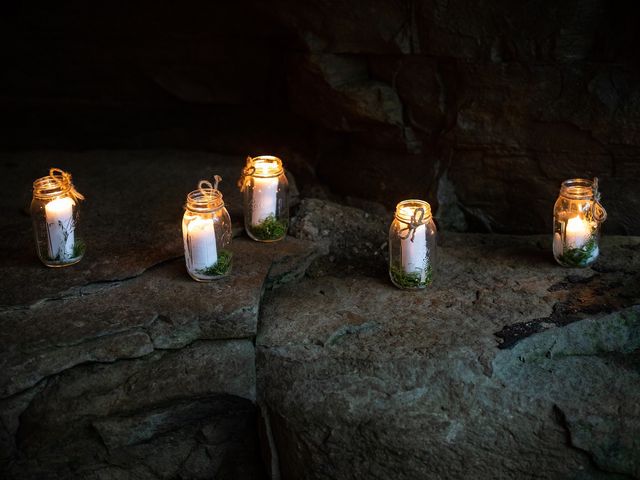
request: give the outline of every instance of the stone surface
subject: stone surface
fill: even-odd
[[[185,273],[180,226],[184,198],[199,180],[220,172],[230,185],[224,196],[234,221],[241,220],[240,200],[235,186],[236,172],[228,158],[203,153],[98,151],[66,154],[58,165],[72,171],[77,188],[88,197],[82,212],[82,228],[89,252],[77,266],[50,270],[38,262],[32,240],[30,220],[24,210],[29,184],[36,176],[45,174],[53,161],[51,153],[39,152],[3,157],[3,177],[15,179],[2,194],[3,220],[13,234],[0,240],[3,272],[0,317],[0,471],[5,478],[229,478],[264,478],[257,446],[255,397],[255,339],[262,293],[300,278],[321,250],[310,242],[289,237],[275,244],[259,244],[241,236],[232,240],[233,264],[231,275],[211,283],[195,282]],[[177,159],[183,168],[171,167]],[[237,158],[238,169],[244,160]]]
[[[317,99],[314,115],[315,119],[329,129],[349,131],[366,131],[366,127],[378,124],[400,126],[402,122],[402,105],[396,92],[387,84],[369,79],[366,59],[332,55],[311,54],[293,63],[290,81],[293,108],[303,115],[308,113],[310,96]],[[298,91],[297,86],[305,87]]]
[[[28,408],[21,414],[19,426],[15,434],[18,455],[9,468],[9,474],[19,478],[39,478],[43,475],[71,478],[118,466],[126,478],[172,478],[179,474],[188,475],[192,467],[185,465],[202,450],[210,450],[213,455],[193,470],[205,469],[197,477],[217,472],[225,458],[241,467],[244,456],[250,455],[252,450],[242,449],[235,459],[229,451],[240,449],[233,443],[252,442],[252,421],[254,410],[251,401],[255,395],[254,350],[250,340],[200,341],[182,349],[157,352],[140,359],[109,364],[89,364],[65,370],[62,374],[45,380],[45,386],[30,402]],[[256,465],[254,444],[252,463]]]
[[[127,279],[140,274],[150,267],[168,259],[182,255],[180,224],[187,193],[196,188],[198,180],[219,174],[224,178],[220,187],[231,215],[238,221],[241,205],[235,182],[244,162],[242,158],[235,159],[235,165],[227,158],[204,153],[133,151],[120,152],[96,151],[78,153],[41,151],[21,154],[2,154],[2,176],[13,179],[3,190],[1,198],[2,219],[8,231],[1,241],[4,275],[12,279],[2,291],[0,304],[8,306],[32,304],[44,298],[54,297],[68,290],[91,283]],[[42,269],[36,256],[31,223],[28,213],[31,199],[31,181],[46,175],[52,165],[68,170],[73,174],[75,186],[87,199],[82,204],[80,228],[88,246],[86,255],[80,265],[56,271],[55,276],[49,269]],[[176,163],[182,166],[177,169],[171,169]],[[30,289],[23,288],[29,282]]]
[[[233,275],[214,283],[195,283],[186,275],[183,259],[172,260],[129,280],[112,282],[100,282],[80,287],[57,298],[43,300],[32,306],[8,309],[0,313],[3,330],[0,336],[0,397],[14,394],[34,385],[43,378],[84,362],[111,362],[121,358],[133,358],[147,355],[155,349],[170,349],[181,348],[199,339],[247,338],[255,336],[260,300],[267,278],[271,275],[270,282],[290,281],[300,275],[306,260],[315,251],[301,242],[289,239],[272,247],[238,238],[233,244],[234,258]],[[289,263],[273,266],[279,255]],[[272,268],[282,269],[282,273],[270,272]]]
[[[546,478],[606,479],[637,478],[640,474],[640,411],[635,400],[640,392],[639,360],[640,338],[640,238],[605,237],[600,260],[589,270],[566,270],[553,263],[549,238],[447,234],[440,237],[439,264],[433,288],[414,294],[395,289],[385,274],[323,275],[270,293],[263,304],[257,343],[258,400],[263,409],[278,460],[276,471],[282,479],[397,478]],[[334,212],[323,221],[333,222]]]
[[[86,194],[102,199],[83,219],[89,225],[108,214],[116,214],[117,233],[130,240],[135,252],[149,251],[148,256],[130,254],[122,264],[113,260],[114,237],[87,236],[96,253],[71,269],[48,269],[38,264],[30,241],[3,242],[3,247],[16,255],[3,257],[4,304],[0,313],[0,473],[7,478],[61,478],[130,479],[184,478],[265,479],[262,457],[272,478],[532,478],[620,479],[640,476],[640,415],[635,400],[640,392],[640,238],[604,237],[600,260],[591,269],[567,270],[553,263],[548,236],[441,235],[438,267],[433,287],[421,293],[405,293],[391,286],[386,270],[386,241],[390,214],[378,204],[353,201],[360,209],[309,197],[299,202],[288,239],[274,244],[261,244],[239,237],[233,240],[234,266],[230,277],[207,284],[191,281],[185,271],[179,243],[161,245],[172,234],[179,237],[179,219],[143,206],[133,215],[137,195],[106,187]],[[114,175],[132,179],[155,178],[154,188],[178,199],[177,182],[189,174],[168,168],[174,152],[92,152],[72,157],[69,170],[82,172],[88,159],[95,160],[85,177],[92,184],[112,157]],[[19,230],[31,227],[21,208],[24,198],[14,183],[2,198],[5,218]],[[158,222],[160,233],[137,227],[145,212]],[[209,156],[185,153],[185,165],[196,167]],[[221,171],[226,159],[214,156],[207,169]],[[13,173],[24,178],[23,162],[15,163]],[[154,205],[169,207],[173,202],[158,196]],[[36,152],[35,165],[49,157]],[[260,436],[255,401],[260,407]],[[161,167],[171,175],[153,175]]]
[[[599,175],[609,217],[604,233],[640,234],[640,95],[637,50],[640,38],[636,3],[593,0],[482,3],[469,0],[258,2],[135,2],[124,10],[118,2],[88,8],[82,0],[71,0],[61,5],[6,4],[0,17],[2,73],[0,77],[0,173],[4,183],[0,193],[0,476],[12,478],[259,478],[253,398],[261,400],[272,475],[286,478],[638,478],[638,240],[606,237],[602,258],[591,270],[567,271],[552,264],[547,237],[444,236],[439,280],[425,295],[404,295],[390,287],[385,270],[386,231],[395,202],[413,196],[431,201],[441,230],[523,233],[550,232],[551,208],[562,179]],[[364,211],[309,199],[301,203],[292,231],[300,240],[266,247],[236,239],[234,276],[206,287],[189,281],[182,266],[179,224],[184,197],[200,178],[218,173],[233,220],[240,220],[240,202],[234,184],[246,153],[280,153],[307,191],[362,206],[354,197],[382,204]],[[54,164],[71,169],[87,201],[82,214],[90,251],[80,265],[55,271],[41,267],[34,254],[27,207],[30,182]],[[163,150],[105,151],[95,147],[207,149],[231,155]],[[53,148],[75,151],[12,153],[10,149]],[[258,334],[258,389],[253,341]]]
[[[360,272],[364,271],[381,272],[384,268],[387,251],[388,228],[391,222],[380,214],[380,210],[373,208],[367,210],[351,207],[345,207],[336,203],[318,199],[303,199],[292,222],[290,232],[296,238],[321,244],[328,255],[320,257],[314,264],[312,269],[313,275],[320,275],[327,272],[346,275],[355,271]]]
[[[0,162],[3,177],[14,181],[7,183],[0,194],[1,218],[6,229],[0,241],[0,251],[3,257],[2,268],[7,281],[0,295],[0,305],[11,306],[31,305],[41,300],[63,296],[89,284],[129,279],[162,262],[183,255],[181,221],[186,195],[196,188],[199,179],[211,179],[217,173],[223,178],[220,188],[235,227],[242,226],[242,201],[236,183],[245,161],[243,156],[226,156],[212,153],[158,150],[136,151],[102,151],[85,152],[51,151],[0,154]],[[46,174],[53,165],[68,170],[73,174],[75,186],[87,199],[81,205],[81,221],[79,227],[88,246],[86,255],[80,265],[57,270],[55,275],[48,269],[42,269],[36,256],[29,210],[31,199],[31,182]],[[297,190],[293,181],[292,198],[297,200]]]

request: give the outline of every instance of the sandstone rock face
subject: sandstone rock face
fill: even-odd
[[[319,251],[312,243],[290,238],[270,246],[239,238],[232,243],[233,267],[231,276],[212,283],[195,283],[185,273],[180,226],[185,196],[200,179],[221,173],[228,187],[222,191],[234,221],[241,221],[240,202],[235,183],[243,158],[232,168],[228,159],[215,155],[158,151],[154,152],[94,152],[60,154],[61,162],[44,152],[3,157],[3,176],[15,179],[2,193],[2,221],[10,234],[0,239],[3,272],[0,317],[0,468],[3,478],[84,478],[107,479],[132,478],[263,478],[256,433],[255,349],[253,345],[263,291],[300,278]],[[53,164],[70,169],[78,189],[88,197],[80,218],[87,245],[87,256],[73,268],[49,269],[38,263],[31,234],[31,222],[23,209],[31,181]]]
[[[264,303],[257,340],[258,400],[270,421],[271,437],[279,457],[279,473],[282,479],[399,478],[574,478],[593,479],[638,477],[640,473],[640,414],[635,399],[639,393],[638,356],[640,349],[640,241],[636,238],[605,238],[602,256],[593,269],[567,270],[553,264],[549,238],[447,234],[440,238],[439,265],[433,287],[422,293],[408,293],[393,289],[385,275],[325,274],[269,294]],[[307,215],[298,235],[337,217],[329,204],[329,217]]]

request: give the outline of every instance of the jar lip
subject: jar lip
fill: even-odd
[[[562,181],[560,193],[563,196],[574,199],[583,199],[592,198],[594,194],[593,189],[594,183],[592,179],[578,178],[572,178]]]
[[[252,167],[252,171],[249,176],[264,178],[278,176],[283,173],[283,167],[282,160],[276,156],[268,155],[259,155],[261,156],[252,157],[248,167]]]
[[[396,205],[395,216],[396,219],[404,223],[412,222],[415,210],[422,208],[424,211],[424,215],[422,218],[420,223],[425,224],[430,221],[432,216],[430,204],[424,200],[416,199],[408,199],[400,202]],[[407,209],[411,209],[411,213],[407,213]]]
[[[190,192],[187,196],[187,202],[184,208],[190,211],[201,213],[213,212],[225,206],[224,205],[223,197],[220,191],[215,189],[199,189]]]
[[[33,193],[35,197],[45,199],[54,198],[69,192],[73,187],[72,183],[62,184],[56,179],[49,175],[36,179],[33,183]]]

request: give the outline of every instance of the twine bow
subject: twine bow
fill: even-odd
[[[214,184],[207,180],[200,180],[198,184],[198,189],[203,196],[208,202],[208,206],[211,208],[214,198],[214,192],[218,190],[218,186],[222,179],[222,177],[218,175],[214,175]]]
[[[607,213],[606,211],[600,202],[601,194],[598,189],[599,183],[598,178],[594,176],[592,189],[593,191],[593,195],[592,214],[594,219],[599,223],[601,223],[605,221],[607,217]]]
[[[253,165],[253,160],[251,156],[247,156],[246,160],[246,164],[242,171],[241,175],[238,181],[237,185],[241,192],[245,191],[246,185],[246,177],[253,175],[256,169]]]
[[[49,176],[59,185],[62,190],[68,190],[71,196],[76,200],[81,201],[86,198],[76,190],[72,182],[72,177],[70,173],[66,172],[59,168],[51,168],[49,172]]]
[[[400,230],[400,237],[403,241],[410,237],[410,241],[413,243],[415,237],[416,231],[418,227],[424,224],[424,220],[425,212],[424,208],[420,207],[415,209],[412,215],[411,219],[408,223],[401,220],[401,222],[406,224],[408,226]]]

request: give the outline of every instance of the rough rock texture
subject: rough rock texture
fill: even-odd
[[[601,257],[592,269],[563,269],[553,262],[549,237],[526,237],[448,234],[441,237],[436,281],[426,292],[408,293],[393,288],[386,275],[323,275],[277,290],[264,301],[257,341],[258,398],[267,419],[268,438],[276,452],[272,472],[284,479],[492,478],[615,479],[640,477],[640,411],[636,400],[640,390],[640,238],[605,237]],[[329,218],[307,215],[302,232],[333,222],[335,206],[326,205]]]
[[[66,292],[53,299],[43,299],[35,305],[8,309],[0,313],[0,321],[4,327],[0,339],[3,354],[0,360],[0,395],[11,395],[34,385],[43,378],[84,362],[92,361],[107,362],[122,358],[133,358],[146,355],[156,349],[181,348],[199,339],[247,338],[255,336],[261,295],[275,256],[295,256],[296,260],[282,267],[283,273],[272,278],[277,282],[284,273],[291,279],[300,274],[306,256],[311,254],[308,246],[290,239],[269,249],[240,238],[234,245],[234,268],[232,277],[213,284],[195,283],[185,275],[184,262],[181,258],[156,267],[142,275],[125,281],[95,283],[75,288],[72,293]]]
[[[162,262],[182,255],[181,219],[187,193],[196,189],[199,179],[212,179],[216,173],[224,178],[219,186],[236,230],[242,225],[242,202],[236,183],[245,161],[243,156],[225,156],[211,153],[157,150],[125,151],[85,151],[84,152],[48,151],[0,154],[0,164],[4,178],[8,179],[0,197],[5,233],[0,239],[0,252],[3,258],[3,270],[12,280],[0,293],[0,305],[11,306],[31,304],[44,299],[63,295],[88,284],[129,279]],[[82,220],[79,227],[89,247],[80,267],[59,269],[54,277],[48,269],[43,269],[30,247],[33,235],[29,214],[32,181],[47,174],[52,165],[72,172],[75,186],[87,198],[81,205]],[[297,190],[293,181],[292,196],[294,205],[297,200]],[[29,282],[30,288],[23,288]]]
[[[519,3],[500,1],[487,5],[469,0],[450,1],[440,0],[353,2],[322,0],[295,5],[283,0],[275,10],[281,22],[289,27],[306,46],[307,54],[291,56],[288,80],[292,109],[324,132],[317,168],[318,175],[342,194],[355,195],[390,204],[414,196],[441,203],[440,219],[447,228],[520,233],[541,233],[549,230],[553,202],[561,180],[577,176],[599,176],[611,215],[607,227],[612,232],[639,234],[640,226],[633,214],[640,204],[633,185],[637,182],[640,151],[640,77],[637,57],[631,51],[639,36],[632,26],[639,14],[632,2],[613,3],[600,0],[557,2],[547,1]],[[466,223],[454,220],[463,213]]]
[[[291,225],[290,233],[297,238],[314,242],[323,247],[328,254],[321,257],[313,264],[312,275],[320,275],[327,272],[346,275],[355,271],[368,271],[380,273],[384,268],[384,258],[386,258],[389,221],[374,209],[367,211],[352,207],[346,207],[333,202],[311,198],[302,200]]]
[[[66,153],[60,165],[73,171],[78,188],[88,196],[82,219],[89,253],[77,266],[48,270],[36,260],[26,206],[29,183],[52,163],[46,152],[2,156],[2,177],[14,180],[0,194],[1,218],[9,235],[1,237],[2,263],[0,322],[0,477],[20,479],[126,479],[189,478],[260,479],[266,476],[262,458],[272,479],[504,478],[617,479],[640,477],[640,373],[640,238],[605,236],[600,260],[590,269],[566,270],[553,263],[548,237],[451,234],[441,236],[437,277],[431,289],[414,294],[392,287],[386,273],[386,243],[389,216],[372,203],[364,210],[318,199],[302,199],[292,222],[291,237],[275,244],[259,244],[238,236],[233,242],[234,266],[230,277],[206,284],[191,281],[184,270],[179,224],[184,196],[198,179],[216,172],[233,179],[243,159],[174,151]],[[239,219],[239,200],[232,185],[223,190],[234,219]]]
[[[86,478],[104,479],[135,478],[262,478],[255,424],[255,338],[262,293],[300,277],[319,251],[312,243],[290,238],[272,245],[259,244],[242,237],[233,240],[233,274],[210,284],[192,281],[184,268],[180,224],[185,196],[199,180],[220,173],[225,179],[223,192],[234,220],[240,220],[239,199],[234,182],[243,161],[210,154],[156,151],[152,152],[90,152],[51,155],[45,152],[2,156],[2,177],[14,179],[1,193],[2,221],[10,235],[1,237],[2,283],[0,318],[0,473],[3,478]],[[86,195],[81,221],[88,254],[78,265],[60,269],[48,269],[37,261],[30,220],[24,210],[31,181],[53,164],[70,169],[78,189]],[[182,169],[172,167],[178,161]]]

